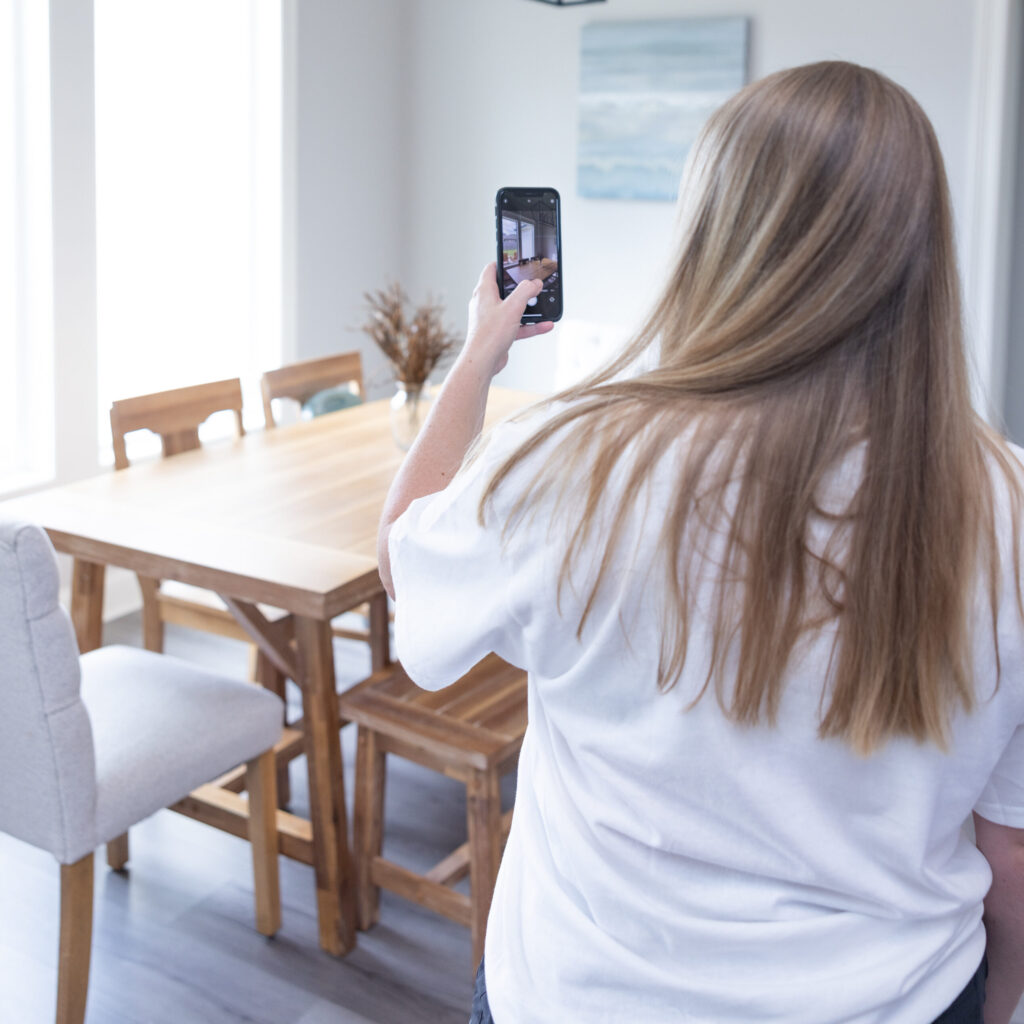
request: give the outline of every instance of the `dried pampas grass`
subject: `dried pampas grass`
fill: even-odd
[[[397,380],[409,387],[421,387],[435,368],[452,355],[461,341],[461,336],[452,333],[443,325],[443,306],[430,300],[416,309],[410,319],[405,312],[410,300],[400,285],[395,283],[385,289],[363,294],[371,314],[362,328],[375,342],[393,366]]]

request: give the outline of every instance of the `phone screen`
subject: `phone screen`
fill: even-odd
[[[525,311],[521,322],[555,321],[561,319],[563,306],[560,225],[560,196],[553,188],[501,188],[496,197],[496,216],[498,255],[497,265],[500,295],[504,298],[523,280],[539,278],[543,280],[543,290]]]

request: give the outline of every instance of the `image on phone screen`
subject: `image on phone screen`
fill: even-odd
[[[522,318],[523,323],[560,319],[562,312],[562,287],[560,221],[560,198],[556,190],[549,188],[504,188],[499,190],[496,200],[496,215],[498,234],[498,269],[500,293],[503,299],[523,280],[542,279],[543,289],[527,308]]]

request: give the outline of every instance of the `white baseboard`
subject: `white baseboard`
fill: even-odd
[[[108,622],[141,609],[141,595],[135,574],[127,570],[111,567],[106,570],[104,590],[103,621]],[[60,601],[65,608],[70,608],[70,559],[59,555],[61,574]]]
[[[141,594],[135,574],[123,569],[109,568],[106,574],[103,617],[104,622],[110,621],[140,610],[142,606]]]

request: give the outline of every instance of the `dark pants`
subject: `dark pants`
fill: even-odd
[[[494,1024],[490,1010],[487,997],[484,972],[484,963],[482,959],[477,971],[469,1024]]]
[[[982,1024],[983,1020],[982,1008],[985,998],[985,980],[987,976],[987,958],[983,957],[977,971],[951,1006],[937,1018],[934,1024]]]
[[[985,979],[987,975],[987,960],[983,958],[978,970],[951,1006],[936,1019],[934,1024],[983,1024],[982,1008],[985,996]],[[483,960],[481,960],[476,976],[471,1016],[468,1024],[494,1024],[487,998]]]

